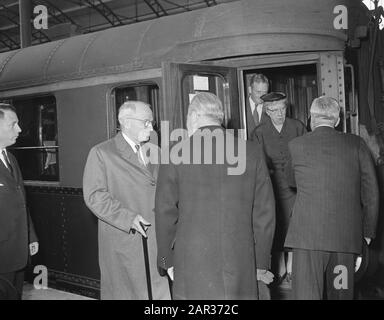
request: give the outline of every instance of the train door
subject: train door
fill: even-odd
[[[230,63],[239,67],[240,89],[240,95],[243,108],[245,108],[245,102],[249,94],[248,90],[250,77],[256,73],[262,73],[269,79],[271,91],[281,91],[286,94],[289,103],[289,107],[287,111],[287,116],[298,119],[304,123],[310,131],[310,107],[313,99],[322,95],[326,95],[334,98],[339,102],[341,109],[341,120],[336,129],[340,131],[358,133],[357,118],[357,107],[355,101],[353,70],[348,66],[344,67],[344,60],[342,52],[322,52],[320,53],[301,53],[259,57]],[[246,121],[242,124],[246,127]]]
[[[241,72],[243,84],[242,99],[245,105],[250,97],[251,77],[256,74],[262,74],[268,78],[269,82],[269,91],[280,92],[286,94],[288,103],[287,112],[287,117],[298,119],[308,128],[310,127],[310,122],[309,107],[311,104],[312,100],[318,96],[317,74],[316,65],[314,62],[309,64],[278,66],[255,68],[254,67],[243,69]],[[248,135],[251,133],[247,127]],[[243,123],[246,127],[247,122]]]
[[[248,97],[249,78],[255,73],[263,73],[269,78],[271,83],[270,90],[282,91],[287,94],[290,105],[287,115],[300,120],[310,129],[310,118],[309,111],[313,99],[321,95],[331,96],[337,100],[341,107],[341,121],[337,129],[346,132],[358,133],[358,119],[353,77],[353,71],[348,65],[344,66],[343,52],[335,51],[328,52],[302,53],[222,60],[200,64],[163,63],[163,98],[164,106],[161,118],[170,121],[170,128],[185,127],[188,104],[194,93],[201,91],[209,91],[218,95],[223,102],[225,109],[225,126],[229,128],[243,129],[247,132],[246,122],[245,101]]]
[[[242,117],[238,105],[239,98],[238,93],[237,68],[207,65],[172,63],[166,62],[162,64],[163,74],[163,105],[161,119],[168,120],[170,124],[170,130],[178,128],[186,128],[186,120],[189,103],[195,94],[199,92],[210,92],[216,94],[223,103],[225,116],[224,121],[224,127],[232,129],[237,129],[241,128]]]

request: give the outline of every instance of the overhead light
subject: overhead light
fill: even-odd
[[[364,5],[370,10],[374,10],[375,9],[375,5],[374,0],[363,0]],[[379,27],[381,31],[384,27],[384,17],[382,14],[381,16],[381,20],[382,20],[379,26]],[[378,6],[384,8],[384,0],[379,0],[378,2]]]

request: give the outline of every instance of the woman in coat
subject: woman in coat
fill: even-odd
[[[262,96],[264,103],[266,113],[269,117],[269,119],[260,124],[253,132],[252,138],[257,141],[262,145],[266,158],[266,162],[270,172],[275,195],[276,207],[276,227],[273,246],[273,259],[272,268],[276,270],[277,276],[276,283],[281,284],[285,279],[289,284],[292,270],[292,256],[290,251],[288,253],[286,261],[285,256],[284,243],[293,206],[295,199],[295,193],[289,186],[286,179],[285,170],[289,158],[288,143],[291,140],[306,133],[306,129],[303,123],[298,120],[286,117],[287,101],[285,93],[273,92]]]

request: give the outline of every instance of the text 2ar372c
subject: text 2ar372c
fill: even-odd
[[[144,315],[170,315],[171,317],[175,317],[179,314],[198,315],[239,315],[239,305],[235,304],[231,305],[232,304],[190,304],[186,307],[174,306],[156,306],[152,304],[150,306],[146,306],[144,310]]]

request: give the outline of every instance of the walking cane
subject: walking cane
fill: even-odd
[[[151,281],[150,270],[149,260],[148,249],[148,245],[147,241],[148,239],[146,237],[142,236],[142,242],[144,255],[144,259],[146,274],[147,286],[148,294],[148,298],[149,300],[153,300],[152,291]],[[141,221],[140,224],[144,231],[145,231],[144,225]]]
[[[147,237],[146,239],[143,235],[142,238],[142,243],[143,247],[144,259],[146,273],[146,277],[148,296],[148,300],[153,300],[152,291],[151,281],[150,272],[149,259],[148,250]],[[136,233],[136,230],[132,228],[131,228],[129,232],[133,232],[131,233],[134,234]],[[143,230],[145,231],[145,226],[141,221],[140,224]]]
[[[172,281],[169,276],[168,274],[167,277],[169,288],[171,300],[173,300],[173,286]]]

